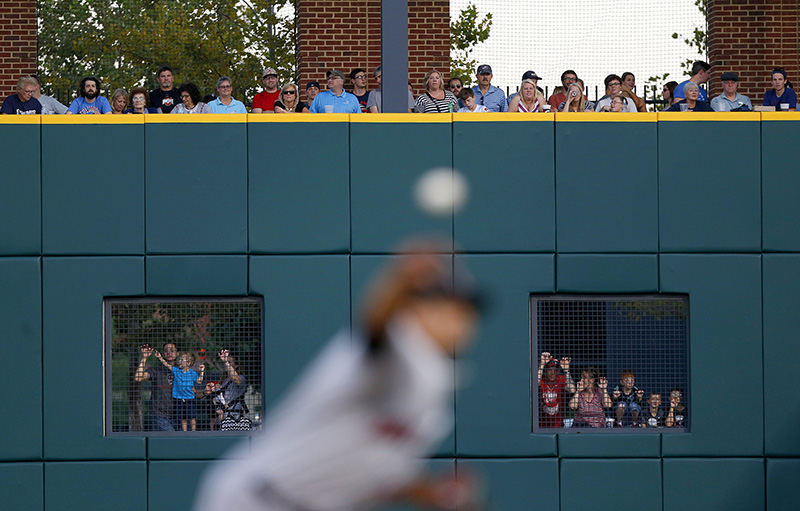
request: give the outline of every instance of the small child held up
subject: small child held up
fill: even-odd
[[[483,105],[477,105],[475,102],[475,96],[473,91],[469,88],[464,87],[459,94],[459,97],[465,105],[464,107],[459,109],[458,113],[468,112],[470,113],[483,112],[487,112],[489,111],[487,107]]]
[[[180,354],[178,358],[178,366],[170,365],[157,350],[155,355],[163,365],[172,371],[173,378],[172,395],[175,402],[175,419],[181,421],[181,427],[183,431],[187,431],[189,422],[192,431],[196,431],[197,423],[197,416],[194,385],[201,384],[204,377],[205,365],[200,363],[200,373],[191,368],[196,361],[192,353],[185,352]]]

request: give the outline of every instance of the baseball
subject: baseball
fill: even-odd
[[[418,206],[427,213],[434,216],[445,216],[457,212],[465,204],[468,193],[468,185],[466,180],[460,172],[450,168],[440,167],[428,170],[419,177],[416,183],[414,194]]]

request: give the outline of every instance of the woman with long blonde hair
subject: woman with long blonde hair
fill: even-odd
[[[512,98],[509,104],[508,112],[541,112],[545,103],[545,98],[538,89],[535,81],[531,79],[524,79],[521,84],[519,93]]]

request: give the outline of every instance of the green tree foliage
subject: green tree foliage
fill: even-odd
[[[705,59],[707,54],[707,33],[704,26],[700,27],[695,27],[691,35],[684,35],[677,33],[673,33],[671,37],[675,39],[683,38],[685,44],[692,50],[693,54],[691,58],[688,57],[681,62],[680,66],[685,76],[691,76],[691,69],[694,62],[699,59]],[[656,94],[659,94],[661,89],[669,80],[670,73],[665,73],[662,75],[650,76],[645,83],[645,87],[653,87]],[[704,21],[707,17],[707,0],[695,0],[695,5],[702,14]],[[666,109],[666,105],[657,105],[656,110]],[[677,79],[678,83],[683,80]]]
[[[157,85],[155,73],[160,66],[169,65],[174,71],[176,84],[191,80],[205,93],[213,93],[217,77],[224,75],[232,77],[235,96],[249,99],[260,86],[260,71],[268,65],[276,68],[282,81],[289,80],[295,75],[295,25],[294,14],[283,16],[277,13],[294,0],[199,0],[183,2],[174,0],[40,0],[38,4],[39,16],[39,68],[45,82],[64,101],[71,99],[80,79],[89,74],[101,78],[106,95],[116,87],[130,88],[141,84],[151,89]]]
[[[707,53],[707,47],[708,39],[705,25],[701,27],[695,27],[691,35],[684,35],[676,33],[671,34],[673,39],[683,38],[684,42],[689,48],[695,52],[691,58],[687,58],[681,63],[681,67],[684,71],[684,75],[691,76],[692,63],[700,58],[705,58]],[[707,17],[707,0],[695,0],[695,5],[702,14],[704,21]]]
[[[470,3],[466,8],[461,11],[457,19],[450,22],[450,42],[451,52],[450,59],[451,75],[461,78],[465,86],[471,84],[477,64],[470,56],[476,45],[488,39],[492,22],[492,16],[491,12],[481,18],[474,4]]]

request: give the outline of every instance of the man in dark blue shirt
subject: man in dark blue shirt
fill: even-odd
[[[4,100],[0,109],[0,113],[21,115],[28,114],[41,114],[42,110],[41,104],[33,95],[36,91],[37,83],[31,76],[22,76],[17,83],[17,92]]]

